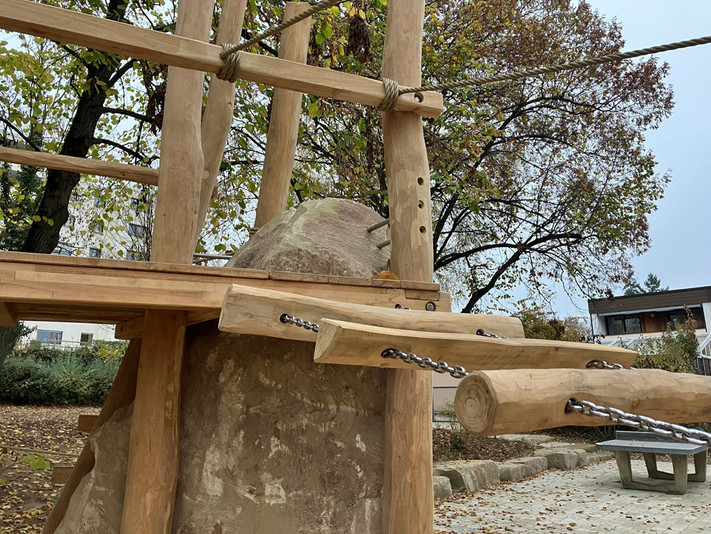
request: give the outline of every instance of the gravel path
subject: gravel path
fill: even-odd
[[[703,483],[690,483],[686,495],[670,495],[656,492],[622,489],[616,462],[606,462],[570,471],[550,471],[525,481],[500,485],[493,488],[440,501],[435,508],[435,533],[483,532],[488,533],[569,532],[584,533],[619,532],[652,533],[680,533],[711,532],[711,485],[708,480]],[[633,473],[636,479],[645,480],[646,473],[643,461],[633,460]],[[671,472],[671,464],[659,463],[660,469]]]

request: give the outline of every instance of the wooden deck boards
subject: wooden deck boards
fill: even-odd
[[[377,281],[296,273],[284,273],[254,270],[124,261],[9,252],[0,252],[0,319],[5,318],[5,322],[15,319],[105,323],[120,323],[141,317],[146,309],[162,309],[185,310],[194,322],[218,317],[227,289],[233,284],[261,287],[342,301],[373,305],[401,304],[416,309],[423,309],[427,301],[435,301],[439,310],[449,310],[449,296],[440,292],[437,284],[424,285],[420,282],[396,281],[388,287],[379,287]]]

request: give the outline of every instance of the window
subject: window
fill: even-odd
[[[103,233],[104,227],[103,221],[92,221],[90,224],[89,228],[90,232],[97,233]]]
[[[49,343],[61,343],[62,339],[63,331],[37,330],[37,340]]]
[[[641,319],[639,314],[631,314],[629,315],[622,315],[606,317],[607,335],[637,334],[642,332],[641,323]]]
[[[133,237],[143,237],[146,233],[147,230],[145,226],[131,223],[129,223],[128,228],[128,234]]]
[[[76,217],[73,215],[69,215],[67,220],[67,224],[70,226],[74,226],[76,221]]]
[[[73,252],[72,248],[68,245],[61,243],[59,243],[53,251],[53,254],[56,254],[66,256],[71,256]]]
[[[93,333],[81,333],[80,338],[80,344],[82,345],[86,345],[90,344],[93,340]]]
[[[668,311],[668,321],[672,328],[676,328],[681,325],[685,324],[687,319],[686,310],[682,308]],[[700,307],[689,307],[689,311],[691,312],[695,328],[706,328],[705,320],[702,308]]]
[[[101,256],[101,249],[92,247],[89,250],[89,256],[93,258],[100,258]]]

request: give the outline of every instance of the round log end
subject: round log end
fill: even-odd
[[[466,429],[478,435],[489,435],[493,429],[497,404],[496,392],[489,378],[483,372],[473,372],[461,381],[455,395],[454,407],[457,418]]]

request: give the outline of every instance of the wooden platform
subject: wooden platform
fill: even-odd
[[[227,290],[233,283],[296,293],[345,302],[383,306],[398,304],[423,311],[427,302],[435,302],[439,311],[450,310],[449,295],[440,292],[437,284],[391,280],[363,279],[294,273],[98,259],[24,253],[0,252],[0,324],[13,324],[17,319],[119,324],[128,322],[127,326],[117,329],[117,336],[133,337],[128,331],[135,331],[146,309],[184,310],[188,312],[188,322],[193,323],[219,317]]]

